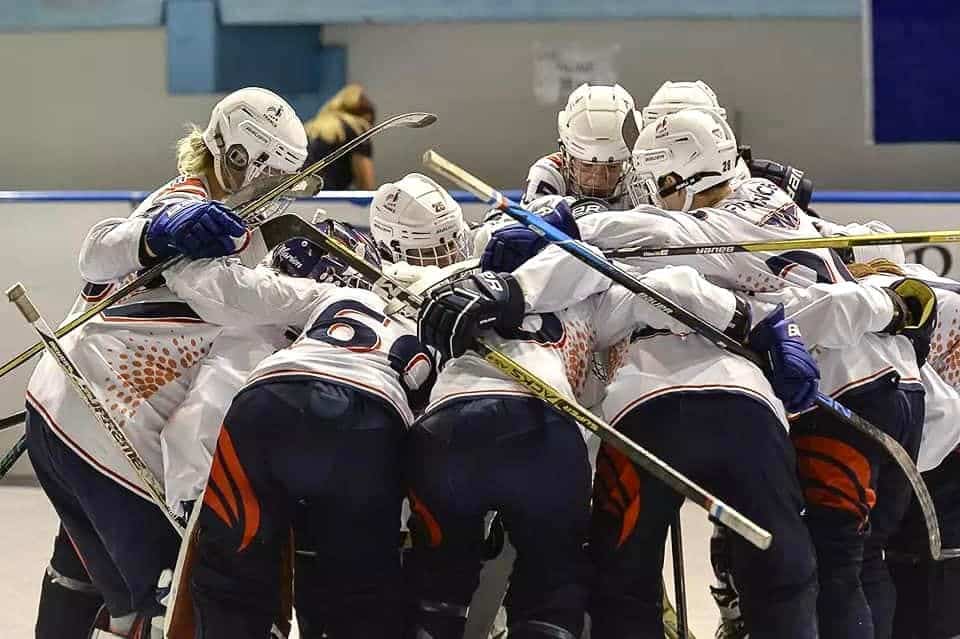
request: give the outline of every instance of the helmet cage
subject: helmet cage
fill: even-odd
[[[458,230],[450,237],[441,237],[438,244],[427,246],[409,246],[402,248],[399,240],[395,239],[390,241],[389,245],[381,242],[379,246],[382,255],[394,263],[402,261],[406,262],[412,266],[436,266],[442,268],[466,260],[469,256],[464,234]]]
[[[625,181],[629,168],[629,159],[623,160],[612,159],[605,161],[595,160],[584,160],[573,156],[561,142],[560,147],[562,158],[562,173],[567,189],[567,194],[579,198],[590,197],[610,201],[616,200],[624,194],[625,188]]]

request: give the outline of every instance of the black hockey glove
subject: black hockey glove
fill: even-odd
[[[768,160],[751,158],[746,162],[752,177],[758,177],[768,179],[786,192],[804,212],[808,209],[814,189],[812,181],[806,177],[804,171],[788,165],[784,165]]]
[[[521,287],[511,275],[491,272],[483,272],[464,277],[432,291],[420,311],[418,319],[418,334],[422,343],[434,347],[440,352],[440,362],[460,356],[473,345],[478,334],[485,329],[495,329],[502,335],[516,329],[522,323],[524,312],[524,301]]]
[[[894,306],[894,317],[883,332],[893,335],[904,335],[911,341],[916,355],[918,366],[923,366],[929,354],[932,336],[938,321],[936,294],[925,282],[912,278],[904,278],[883,290],[889,295]]]

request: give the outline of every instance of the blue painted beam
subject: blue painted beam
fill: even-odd
[[[2,0],[0,15],[0,31],[41,31],[86,28],[109,28],[158,26],[162,24],[163,14],[163,0],[87,0],[83,2],[42,2],[38,0]]]
[[[169,2],[166,10],[167,70],[168,91],[174,94],[213,93],[217,84],[217,18],[215,5],[208,0],[181,0]]]
[[[861,11],[860,0],[540,0],[354,0],[347,2],[332,0],[220,0],[223,21],[227,24],[324,24],[370,22],[399,23],[441,21],[529,21],[536,20],[660,18],[772,18],[795,17],[844,18],[860,17]]]
[[[314,96],[317,101],[332,94],[346,83],[346,54],[344,48],[322,45],[320,26],[226,26],[220,23],[215,0],[169,0],[167,8],[168,88],[174,94],[227,92],[246,86],[262,86],[274,90],[295,102],[299,96]]]

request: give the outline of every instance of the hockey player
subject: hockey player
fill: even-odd
[[[145,636],[150,632],[148,620],[161,610],[154,594],[161,571],[173,565],[179,538],[152,503],[110,438],[100,429],[52,360],[44,358],[33,375],[27,392],[29,452],[39,479],[61,518],[110,614],[94,636]],[[97,225],[84,242],[80,262],[82,276],[89,282],[70,315],[74,316],[121,284],[122,277],[180,252],[192,258],[223,256],[246,244],[245,227],[230,210],[212,199],[243,187],[259,176],[296,171],[305,156],[305,135],[293,111],[281,98],[264,89],[245,89],[229,95],[215,107],[206,131],[195,130],[178,145],[179,177],[153,193],[128,220],[108,220]],[[175,448],[196,454],[199,426],[205,419],[217,426],[230,394],[221,399],[220,412],[207,410],[222,387],[229,384],[228,376],[212,374],[206,365],[231,348],[221,340],[221,327],[205,323],[195,310],[162,285],[140,290],[64,339],[64,344],[156,477],[178,467],[163,457]],[[198,494],[196,469],[177,477],[165,476],[172,507],[180,507],[178,495]],[[238,363],[256,356],[247,343],[228,354]],[[284,322],[284,309],[273,309],[263,323]],[[178,445],[171,437],[191,438],[193,446]],[[63,617],[56,611],[40,611],[40,616]]]
[[[634,102],[629,93],[619,85],[599,85],[583,84],[572,92],[564,109],[558,113],[559,151],[537,160],[529,170],[524,189],[522,201],[528,205],[534,200],[544,195],[572,196],[576,199],[587,197],[602,200],[612,207],[629,206],[626,190],[625,178],[630,158],[630,150],[623,142],[619,131],[628,116],[632,117]]]
[[[191,579],[198,639],[260,639],[266,637],[279,604],[281,553],[293,530],[297,551],[295,594],[302,637],[393,638],[400,636],[402,588],[396,530],[402,496],[400,452],[401,437],[432,380],[433,361],[402,322],[385,316],[386,303],[372,292],[327,283],[303,333],[293,345],[260,362],[232,404],[223,423],[198,522],[197,560]],[[296,240],[294,267],[322,282],[343,281],[349,274],[345,267],[306,240]],[[373,242],[347,225],[328,223],[326,230],[378,267],[379,259]],[[280,258],[291,262],[290,251]]]
[[[579,219],[584,238],[605,249],[634,244],[683,244],[814,235],[814,229],[789,198],[766,179],[747,180],[734,191],[729,186],[736,173],[736,141],[724,120],[711,112],[689,109],[663,117],[642,130],[635,150],[632,188],[642,202],[653,200],[662,207],[590,215]],[[800,467],[807,500],[807,521],[817,546],[821,578],[820,631],[823,636],[859,637],[873,633],[869,613],[858,578],[866,518],[872,506],[879,467],[897,474],[873,442],[863,440],[851,429],[814,410],[794,420],[791,431],[800,453]],[[816,350],[825,389],[864,416],[885,428],[916,454],[924,409],[916,358],[908,339],[867,335],[855,349]],[[692,264],[714,281],[739,291],[771,291],[792,285],[848,279],[842,264],[829,251],[804,251],[771,256],[734,254],[671,258],[671,262]],[[538,259],[570,264],[570,268],[555,268],[544,289],[564,299],[576,299],[591,288],[581,267],[551,246]],[[848,468],[856,482],[840,495],[817,487],[831,482],[832,468]],[[631,264],[651,266],[663,264],[661,258],[631,259]],[[754,633],[755,615],[766,611],[743,612]],[[825,439],[803,438],[802,434],[814,429]],[[828,465],[814,461],[826,456]]]
[[[649,102],[641,111],[641,127],[647,126],[659,118],[686,108],[696,108],[712,112],[727,121],[727,111],[720,103],[714,90],[702,80],[692,81],[667,81],[654,93]],[[740,145],[738,149],[737,170],[733,185],[752,177],[762,177],[770,180],[787,193],[804,211],[808,211],[813,191],[813,184],[803,171],[795,167],[768,160],[753,158],[751,147]]]

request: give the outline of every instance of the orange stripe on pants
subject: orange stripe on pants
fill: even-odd
[[[222,456],[225,473],[230,476],[237,487],[241,503],[243,504],[243,537],[237,552],[243,551],[251,542],[259,529],[260,517],[260,508],[258,500],[238,458],[236,451],[225,424],[224,424],[219,435],[216,455]]]

